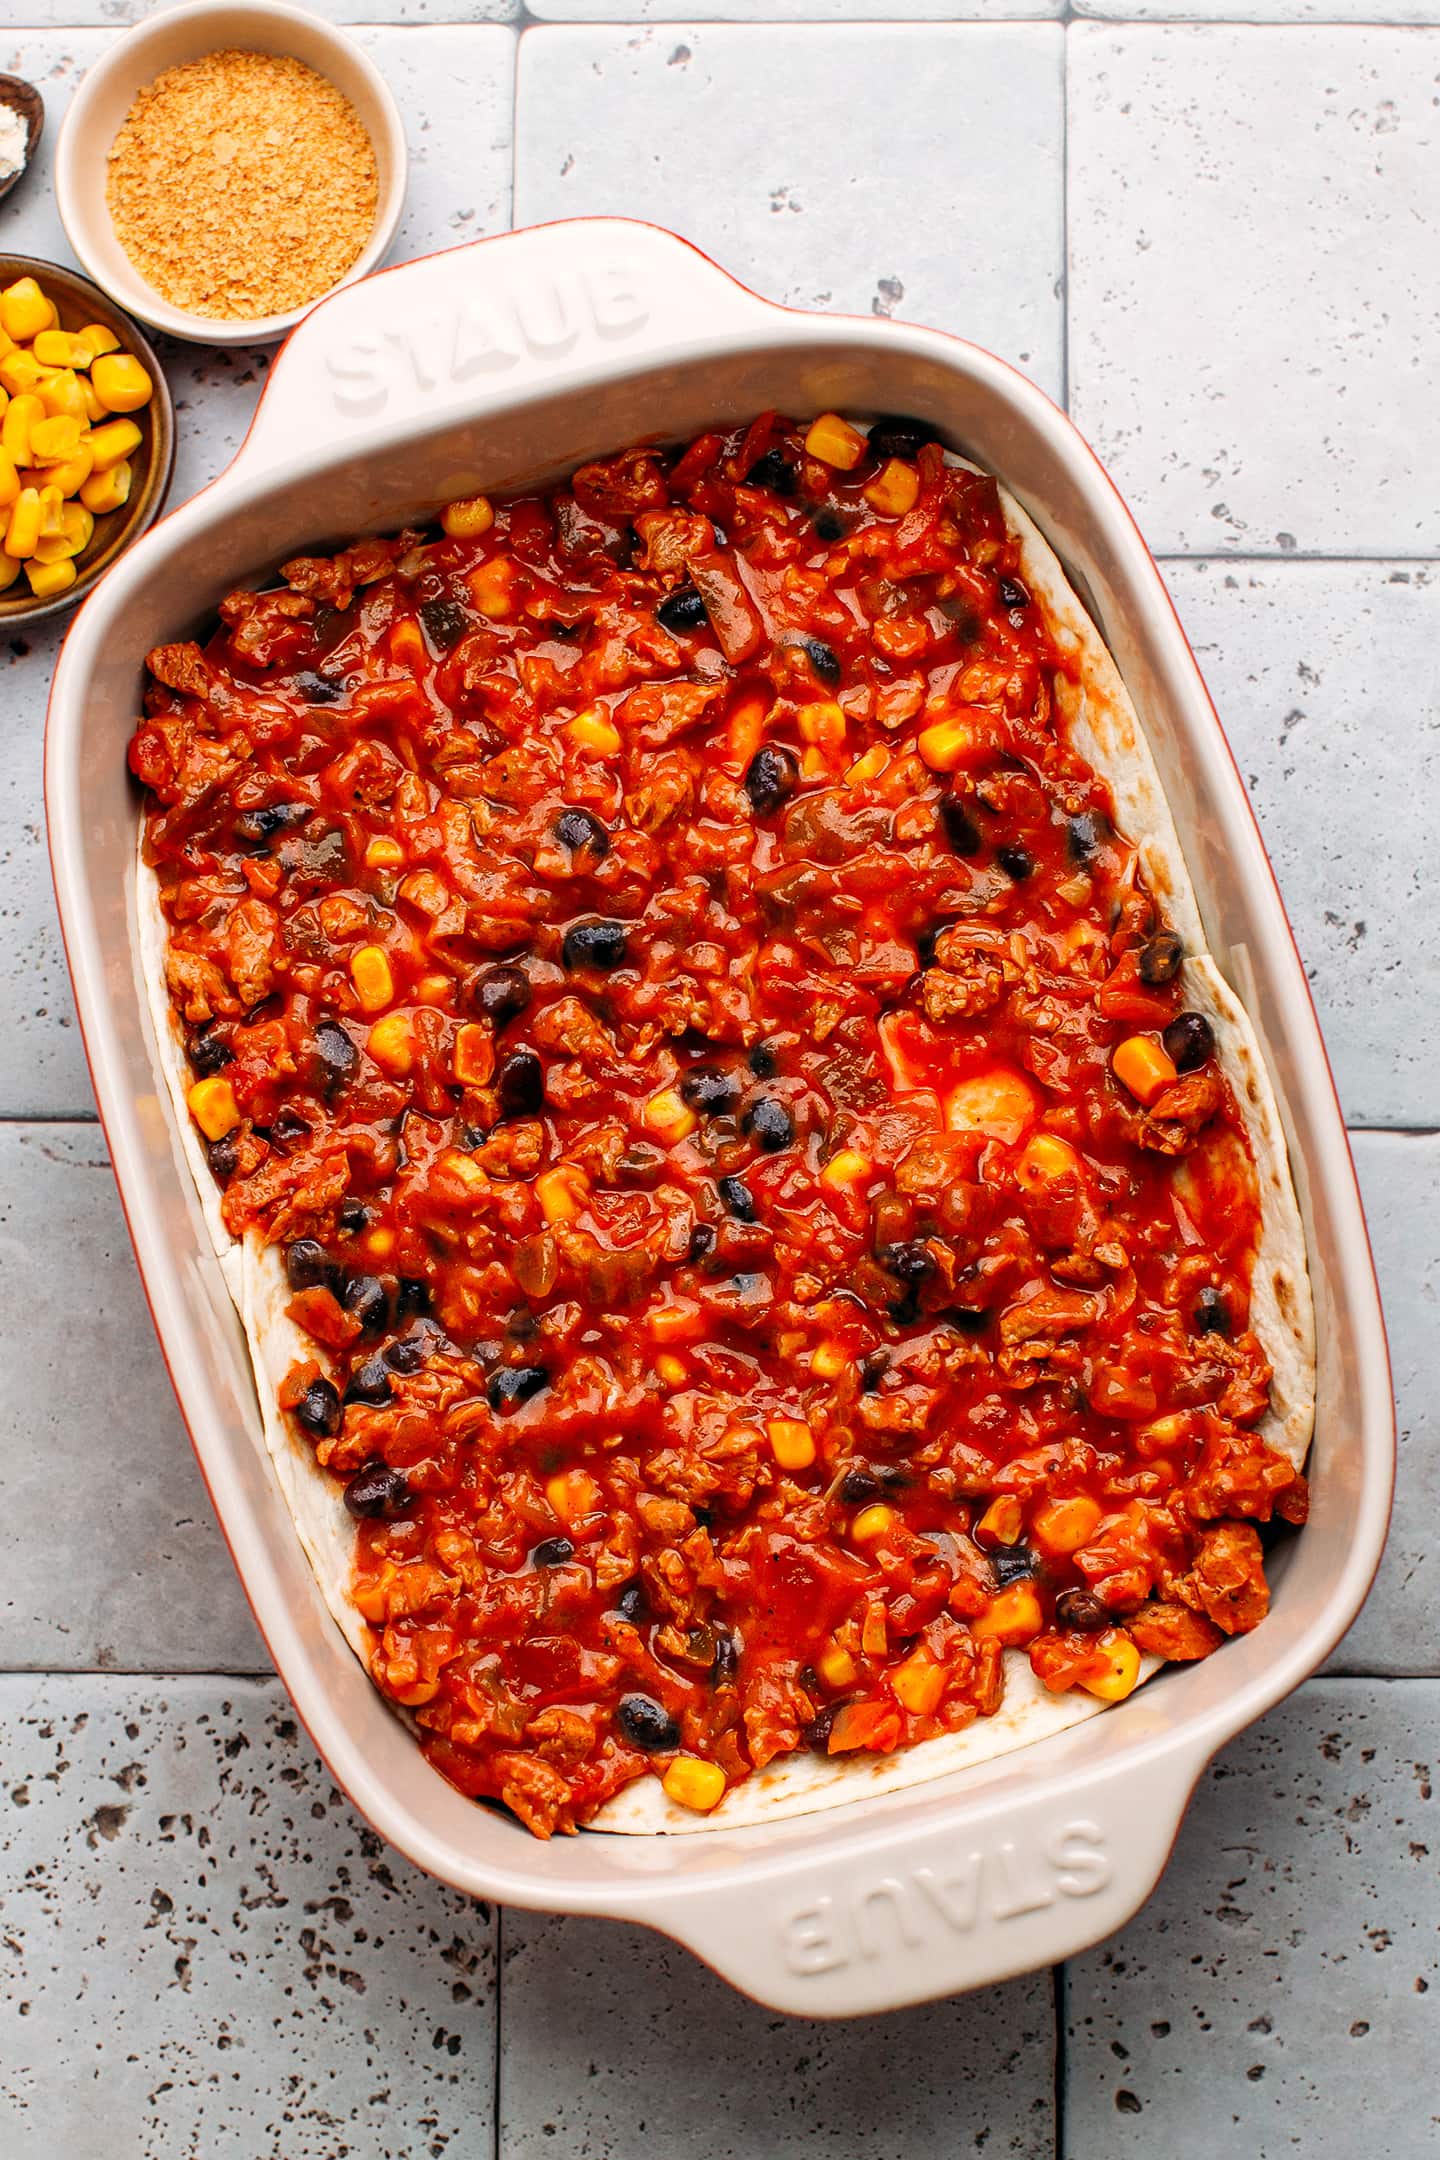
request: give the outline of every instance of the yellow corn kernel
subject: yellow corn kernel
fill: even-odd
[[[64,463],[76,453],[80,443],[81,429],[78,421],[69,415],[48,416],[35,423],[30,430],[30,457],[35,464],[47,466]]]
[[[847,725],[845,713],[835,701],[823,700],[805,704],[797,712],[796,719],[799,732],[805,741],[827,749],[835,749],[844,743]]]
[[[979,746],[979,738],[972,724],[961,717],[951,717],[936,722],[922,731],[917,740],[917,749],[922,760],[934,771],[947,772],[957,769]]]
[[[849,1534],[852,1542],[864,1544],[877,1541],[888,1534],[894,1527],[897,1519],[894,1509],[883,1503],[876,1502],[869,1505],[860,1510],[850,1524]]]
[[[546,1498],[556,1516],[568,1527],[600,1512],[603,1506],[603,1493],[593,1477],[582,1469],[574,1469],[549,1477],[545,1485]]]
[[[688,1376],[687,1369],[682,1359],[669,1352],[658,1354],[655,1360],[655,1369],[657,1377],[668,1387],[673,1389],[683,1386]]]
[[[18,467],[31,464],[30,439],[32,427],[45,418],[44,408],[37,396],[27,391],[20,391],[12,397],[0,421],[0,444]]]
[[[427,666],[429,657],[420,625],[413,617],[404,617],[391,626],[388,635],[388,646],[391,657],[399,665],[413,670]]]
[[[350,970],[357,996],[363,1010],[377,1013],[394,1000],[395,986],[390,961],[384,949],[375,945],[364,945],[355,950],[350,962]]]
[[[33,558],[24,564],[33,597],[43,599],[55,598],[75,583],[77,574],[74,561],[67,557],[43,562]]]
[[[91,383],[102,404],[111,412],[128,414],[144,407],[153,396],[153,384],[148,373],[137,359],[128,354],[117,352],[96,356],[90,368]]]
[[[1020,1502],[1013,1494],[999,1495],[986,1509],[975,1526],[974,1535],[977,1542],[986,1547],[1012,1546],[1019,1540],[1023,1527],[1023,1513]]]
[[[128,460],[121,460],[103,472],[93,472],[82,484],[79,492],[82,504],[98,516],[122,507],[128,499],[133,479],[133,470]],[[90,455],[93,469],[93,450],[89,444],[82,444],[82,450]]]
[[[0,448],[0,507],[6,507],[14,501],[20,492],[21,484],[15,463],[8,453]]]
[[[32,556],[41,531],[41,504],[39,491],[29,486],[21,489],[11,505],[3,542],[5,553],[24,559]]]
[[[491,1030],[479,1022],[468,1022],[459,1028],[454,1045],[453,1067],[456,1080],[463,1086],[486,1086],[493,1076],[495,1067],[494,1039]]]
[[[671,1144],[684,1140],[695,1130],[699,1122],[697,1114],[689,1108],[676,1088],[666,1088],[650,1099],[642,1113],[643,1123],[657,1137]]]
[[[1032,1525],[1032,1536],[1043,1552],[1052,1556],[1067,1555],[1078,1550],[1089,1541],[1102,1517],[1102,1509],[1097,1502],[1086,1496],[1074,1496],[1050,1501],[1036,1513]]]
[[[882,1658],[888,1654],[889,1646],[887,1613],[883,1599],[875,1598],[867,1604],[861,1631],[861,1648],[865,1655],[872,1658]]]
[[[27,343],[40,333],[50,328],[53,320],[52,304],[33,277],[25,276],[0,292],[0,321],[9,337],[20,343]]]
[[[64,498],[59,489],[46,481],[39,489],[41,516],[40,535],[45,538],[60,537],[64,532]]]
[[[240,1113],[231,1082],[222,1076],[211,1076],[192,1084],[187,1093],[187,1104],[195,1121],[207,1138],[213,1142],[225,1138],[240,1121]]]
[[[15,343],[0,326],[0,358],[6,357],[16,349]]]
[[[74,343],[85,347],[88,357],[86,364],[103,354],[120,351],[120,340],[110,329],[100,324],[91,324],[83,327],[74,337]],[[78,361],[71,364],[79,365]]]
[[[839,1377],[849,1368],[851,1361],[849,1353],[839,1341],[827,1340],[818,1345],[811,1356],[810,1369],[818,1377],[824,1379],[834,1379]]]
[[[856,1149],[840,1149],[819,1172],[819,1183],[831,1189],[847,1189],[863,1182],[872,1175],[874,1168],[873,1158]]]
[[[944,1692],[946,1677],[945,1667],[936,1661],[923,1644],[892,1670],[888,1677],[893,1691],[904,1709],[912,1715],[922,1716],[932,1714],[937,1707]]]
[[[809,1427],[804,1421],[790,1418],[775,1418],[767,1421],[767,1433],[775,1460],[780,1468],[791,1471],[806,1469],[814,1463],[816,1455],[815,1441]]]
[[[106,419],[106,409],[95,392],[87,377],[81,377],[81,398],[87,423],[93,427]]]
[[[827,753],[817,745],[807,745],[801,753],[800,766],[801,777],[807,780],[826,780],[831,776]]]
[[[57,535],[42,534],[36,545],[35,560],[44,563],[73,559],[81,554],[93,535],[94,519],[82,506],[68,502],[63,504],[61,517],[62,531]]]
[[[70,369],[54,373],[37,384],[36,391],[48,416],[73,418],[79,426],[89,426],[90,416],[81,381]]]
[[[1036,1096],[1022,1075],[1010,1068],[997,1067],[959,1082],[946,1099],[946,1123],[951,1131],[977,1131],[1008,1145],[1020,1141],[1036,1115]]]
[[[494,522],[494,513],[490,500],[482,494],[454,501],[442,510],[440,520],[442,528],[448,536],[460,538],[473,538],[481,536],[491,528]]]
[[[915,468],[899,459],[889,459],[877,476],[863,491],[864,498],[879,514],[898,517],[903,516],[913,508],[919,496],[919,478]]]
[[[1015,1167],[1015,1179],[1027,1191],[1038,1191],[1066,1176],[1078,1176],[1082,1170],[1081,1160],[1074,1148],[1061,1138],[1042,1131],[1029,1140]]]
[[[514,575],[514,565],[508,557],[497,557],[477,567],[467,580],[472,599],[480,612],[490,619],[504,618],[513,612],[513,599],[511,591]]]
[[[696,1812],[707,1813],[713,1810],[726,1793],[726,1780],[723,1771],[717,1764],[682,1755],[676,1757],[667,1770],[662,1781],[667,1796],[677,1804]]]
[[[42,378],[42,369],[28,350],[17,347],[0,360],[0,385],[11,395],[33,393]]]
[[[534,1188],[537,1201],[547,1224],[571,1220],[580,1213],[590,1194],[590,1180],[583,1170],[576,1164],[562,1163],[536,1177]]]
[[[65,498],[76,496],[92,471],[92,458],[87,443],[81,442],[72,457],[45,468],[45,479],[48,484],[58,487]]]
[[[131,452],[138,447],[142,439],[141,429],[129,418],[117,418],[91,430],[87,440],[93,456],[95,472],[103,472],[130,456]]]
[[[657,1308],[646,1316],[646,1329],[653,1341],[669,1343],[697,1340],[706,1330],[705,1318],[698,1304],[691,1300],[678,1299]]]
[[[92,355],[82,339],[63,330],[51,328],[37,332],[32,344],[34,356],[42,365],[61,369],[88,368]]]
[[[833,1644],[816,1659],[816,1668],[824,1684],[831,1689],[841,1689],[851,1686],[858,1675],[858,1666],[849,1651],[839,1644]]]
[[[1140,1653],[1135,1643],[1121,1631],[1108,1631],[1097,1639],[1097,1648],[1103,1651],[1107,1660],[1106,1668],[1099,1676],[1081,1680],[1081,1685],[1091,1694],[1104,1701],[1111,1702],[1122,1700],[1133,1691],[1140,1677]]]
[[[1029,1582],[1021,1581],[1001,1590],[991,1601],[985,1613],[971,1623],[973,1634],[980,1639],[995,1639],[1008,1646],[1019,1646],[1033,1639],[1043,1628],[1043,1616],[1035,1590]]]
[[[404,850],[398,842],[391,838],[377,835],[367,843],[364,860],[368,868],[393,868],[402,865],[405,860]]]
[[[889,753],[882,745],[876,744],[854,761],[845,774],[846,783],[856,787],[865,785],[880,777],[888,767],[890,760]]]
[[[565,725],[563,731],[568,741],[578,749],[601,756],[614,756],[623,748],[621,735],[602,707],[589,707]]]
[[[391,1228],[383,1225],[370,1230],[362,1240],[363,1249],[371,1260],[382,1263],[391,1258],[397,1245],[396,1232]]]
[[[1188,1416],[1182,1412],[1166,1414],[1135,1429],[1133,1440],[1135,1450],[1144,1460],[1153,1460],[1184,1439],[1190,1430]]]
[[[1148,1037],[1137,1035],[1122,1041],[1113,1052],[1111,1063],[1116,1078],[1143,1104],[1148,1106],[1179,1077],[1177,1069],[1160,1044]]]
[[[454,987],[453,980],[448,974],[436,972],[421,977],[415,986],[415,998],[420,1002],[437,1006],[445,1005],[449,1000]]]
[[[25,566],[21,561],[0,549],[0,591],[6,590],[17,580]]]
[[[414,1038],[411,1017],[403,1012],[392,1012],[377,1021],[369,1030],[366,1047],[374,1061],[394,1077],[404,1077],[412,1070],[414,1061]]]
[[[840,416],[830,411],[819,416],[811,425],[805,437],[805,448],[808,454],[837,469],[847,471],[854,469],[866,453],[866,437]]]

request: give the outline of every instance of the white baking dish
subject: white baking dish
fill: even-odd
[[[1215,1749],[1314,1670],[1355,1615],[1376,1567],[1387,1519],[1395,1442],[1387,1356],[1372,1264],[1345,1135],[1302,970],[1238,774],[1158,573],[1113,485],[1063,415],[1023,377],[984,352],[946,336],[885,321],[807,316],[760,301],[671,234],[621,221],[583,221],[501,237],[380,274],[323,302],[283,348],[245,445],[221,479],[154,529],[111,573],[76,618],[57,667],[46,739],[46,790],[55,883],[92,1077],[156,1326],[217,1512],[276,1664],[333,1773],[374,1827],[422,1867],[464,1890],[518,1905],[628,1917],[666,1930],[756,1997],[789,2012],[834,2015],[884,2008],[983,1984],[1071,1953],[1120,1926],[1158,1879],[1195,1780]],[[1172,1670],[1102,1718],[999,1760],[883,1799],[752,1829],[673,1839],[586,1834],[545,1844],[444,1784],[361,1670],[326,1612],[269,1466],[243,1341],[183,1166],[137,980],[132,887],[138,801],[124,768],[148,647],[202,627],[222,594],[300,549],[396,525],[442,499],[543,481],[641,436],[678,437],[770,407],[915,411],[1006,481],[1056,548],[1114,652],[1150,735],[1188,852],[1212,948],[1254,1014],[1282,1098],[1309,1243],[1320,1357],[1312,1521],[1281,1561],[1270,1618],[1199,1665]]]

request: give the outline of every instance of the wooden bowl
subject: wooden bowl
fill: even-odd
[[[27,275],[34,277],[58,310],[61,328],[74,332],[93,322],[106,326],[146,369],[155,388],[149,405],[133,416],[142,429],[142,442],[132,454],[133,481],[129,499],[120,509],[97,516],[92,540],[76,562],[77,580],[62,594],[43,600],[32,595],[23,576],[0,595],[0,629],[23,619],[32,621],[67,609],[82,601],[119,554],[154,523],[161,510],[172,477],[175,452],[175,428],[173,404],[166,379],[154,349],[132,321],[91,281],[60,265],[24,256],[0,254],[0,289]]]
[[[25,162],[19,170],[0,180],[0,201],[4,200],[33,166],[44,123],[44,101],[34,85],[19,76],[0,73],[0,106],[7,106],[19,114],[26,127]]]

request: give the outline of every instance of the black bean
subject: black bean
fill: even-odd
[[[939,802],[939,815],[947,839],[954,852],[964,858],[970,858],[978,853],[983,843],[983,836],[966,805],[954,795],[948,794]]]
[[[1109,835],[1108,823],[1101,813],[1087,810],[1067,819],[1067,845],[1072,860],[1080,865],[1090,860],[1100,847],[1104,845]]]
[[[393,1398],[393,1389],[389,1368],[383,1354],[377,1353],[364,1361],[350,1376],[345,1393],[345,1400],[375,1406],[383,1405]]]
[[[798,474],[795,466],[779,449],[772,449],[755,462],[745,476],[745,485],[766,488],[783,498],[795,495],[798,484]]]
[[[656,618],[661,626],[673,634],[689,634],[708,628],[708,619],[703,600],[694,585],[686,584],[669,593],[656,609]]]
[[[432,1327],[429,1331],[416,1331],[389,1344],[383,1352],[384,1360],[392,1371],[403,1374],[412,1374],[420,1370],[434,1347],[433,1339],[439,1332]]]
[[[765,1153],[774,1153],[789,1145],[794,1137],[793,1119],[785,1105],[776,1098],[761,1096],[749,1105],[742,1118],[742,1127]]]
[[[298,1422],[315,1436],[332,1437],[339,1431],[341,1419],[341,1405],[338,1390],[327,1380],[322,1378],[313,1380],[295,1407],[294,1413]]]
[[[625,964],[628,948],[626,925],[612,920],[598,920],[575,925],[565,933],[562,945],[562,955],[565,966],[570,969],[591,968],[608,972]]]
[[[698,1222],[692,1227],[687,1253],[687,1259],[692,1265],[706,1258],[714,1249],[716,1242],[716,1232],[713,1226],[704,1222]]]
[[[846,1505],[855,1506],[862,1505],[876,1498],[882,1489],[879,1479],[869,1469],[857,1467],[847,1472],[839,1489],[839,1496]]]
[[[293,686],[306,702],[312,705],[334,702],[342,696],[342,686],[320,674],[307,670],[293,678]]]
[[[213,1023],[193,1033],[189,1045],[189,1057],[193,1068],[199,1076],[213,1076],[234,1060],[233,1048],[220,1036]]]
[[[952,1307],[946,1309],[943,1317],[947,1323],[966,1334],[979,1334],[989,1325],[991,1318],[990,1310],[983,1308]]]
[[[885,458],[914,459],[925,444],[939,440],[936,430],[926,421],[911,416],[894,414],[879,416],[869,429],[869,446],[877,456]]]
[[[766,745],[755,753],[745,771],[743,783],[753,809],[759,814],[768,815],[779,809],[794,792],[799,780],[799,769],[792,752],[780,745]]]
[[[1141,980],[1150,986],[1161,986],[1172,981],[1180,968],[1184,954],[1183,942],[1173,932],[1161,931],[1148,940],[1139,951],[1137,966]]]
[[[1184,1011],[1163,1030],[1162,1041],[1165,1052],[1179,1072],[1188,1072],[1203,1064],[1213,1053],[1215,1046],[1213,1030],[1208,1019],[1198,1011]]]
[[[338,1212],[338,1220],[341,1228],[353,1233],[364,1231],[370,1224],[370,1211],[361,1200],[351,1197],[343,1201]]]
[[[828,545],[836,543],[844,537],[847,529],[846,521],[837,511],[829,507],[823,507],[816,512],[813,521],[814,531],[819,539]]]
[[[340,1294],[340,1301],[361,1323],[364,1332],[374,1334],[385,1325],[389,1312],[389,1301],[383,1282],[370,1274],[352,1274],[346,1280]]]
[[[862,1394],[871,1394],[877,1391],[891,1364],[889,1352],[880,1348],[867,1353],[860,1362],[861,1390]]]
[[[1019,580],[1003,576],[999,581],[999,596],[1003,606],[1009,609],[1019,609],[1029,605],[1030,596],[1026,587]]]
[[[717,1180],[717,1188],[723,1203],[732,1217],[742,1222],[753,1223],[756,1219],[755,1201],[750,1189],[743,1179],[734,1175],[726,1175]]]
[[[775,1051],[768,1044],[760,1043],[752,1047],[748,1054],[748,1066],[754,1076],[761,1079],[773,1078],[778,1069],[778,1059]]]
[[[882,1266],[899,1280],[912,1283],[922,1281],[934,1271],[935,1260],[924,1240],[913,1239],[884,1245],[877,1249],[876,1256]]]
[[[818,680],[830,688],[840,684],[842,674],[841,662],[829,644],[818,638],[812,637],[804,640],[804,647],[812,669]]]
[[[646,1752],[663,1752],[677,1749],[680,1743],[680,1730],[677,1722],[657,1699],[635,1691],[621,1697],[616,1713],[616,1721],[624,1738]]]
[[[1032,1551],[1023,1545],[1000,1547],[988,1554],[997,1585],[1002,1589],[1016,1581],[1033,1576],[1036,1571],[1036,1560]]]
[[[470,981],[466,993],[472,1007],[488,1017],[497,1030],[528,1008],[531,1001],[532,989],[529,979],[520,967],[506,964],[488,968]]]
[[[549,1375],[545,1368],[537,1366],[513,1366],[500,1368],[489,1377],[486,1392],[490,1407],[497,1412],[529,1400],[548,1385]]]
[[[738,1648],[733,1637],[722,1634],[716,1637],[714,1658],[711,1668],[711,1682],[717,1688],[734,1686],[738,1671]]]
[[[734,1109],[740,1098],[740,1083],[735,1075],[709,1064],[698,1064],[683,1074],[679,1084],[679,1092],[687,1106],[706,1115],[723,1115]]]
[[[565,1536],[555,1536],[538,1543],[530,1555],[533,1566],[541,1569],[557,1567],[566,1563],[573,1557],[576,1549],[572,1540]]]
[[[1058,1593],[1055,1605],[1055,1618],[1060,1627],[1085,1632],[1097,1632],[1110,1624],[1110,1613],[1097,1597],[1085,1589],[1073,1588]]]
[[[803,1730],[802,1739],[808,1749],[821,1757],[828,1756],[828,1744],[835,1719],[840,1709],[845,1706],[842,1701],[827,1705]]]
[[[614,1609],[631,1625],[636,1625],[647,1610],[643,1584],[639,1578],[633,1578],[621,1590],[615,1601]]]
[[[1020,881],[1026,879],[1033,873],[1035,866],[1034,859],[1026,849],[1018,845],[1007,844],[997,849],[997,859],[1000,865],[1013,880]]]
[[[285,1147],[294,1145],[308,1138],[313,1128],[289,1106],[284,1105],[267,1129],[272,1143]]]
[[[1205,1285],[1199,1290],[1194,1310],[1194,1324],[1196,1333],[1229,1335],[1231,1327],[1231,1317],[1227,1303],[1222,1293],[1215,1286]]]
[[[579,808],[566,808],[557,818],[554,829],[557,837],[565,847],[573,853],[587,852],[596,860],[604,859],[610,848],[610,838],[600,821],[587,810]]]
[[[497,1092],[502,1113],[507,1116],[534,1116],[541,1111],[544,1101],[544,1071],[540,1058],[532,1050],[518,1050],[508,1055],[500,1065],[496,1078]]]
[[[326,1086],[339,1086],[352,1077],[359,1064],[359,1052],[353,1040],[339,1023],[327,1019],[318,1023],[315,1029],[315,1049],[324,1069]]]
[[[348,1512],[357,1520],[382,1518],[393,1519],[404,1512],[412,1498],[406,1474],[377,1458],[367,1463],[348,1481],[343,1497]]]
[[[469,628],[469,617],[464,608],[451,598],[443,597],[423,602],[418,609],[418,615],[430,644],[438,651],[447,651],[456,644]]]
[[[431,1294],[429,1285],[423,1278],[401,1277],[399,1281],[396,1302],[396,1316],[398,1321],[413,1316],[422,1316],[428,1313],[431,1307]]]
[[[336,1270],[323,1246],[314,1239],[298,1239],[286,1248],[284,1262],[287,1284],[296,1292],[312,1287],[333,1285]]]
[[[285,802],[243,812],[233,821],[236,838],[249,843],[260,844],[308,819],[312,813],[313,805],[303,802]]]

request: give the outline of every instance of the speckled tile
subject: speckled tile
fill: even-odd
[[[1434,807],[1440,790],[1440,571],[1425,566],[1388,563],[1229,563],[1222,559],[1165,565],[1166,578],[1220,713],[1263,829],[1318,1005],[1346,1116],[1353,1125],[1440,1125],[1440,950],[1420,925],[1435,922]]]
[[[1440,33],[1423,29],[1360,27],[1120,27],[1077,24],[1068,37],[1070,408],[1128,496],[1151,545],[1161,551],[1425,555],[1440,549],[1440,409],[1431,391],[1430,360],[1440,328],[1440,287],[1432,274],[1440,241],[1440,110],[1434,100]]]
[[[222,1541],[159,1355],[101,1135],[94,1125],[0,1125],[0,1361],[7,1413],[0,1439],[0,1482],[7,1500],[0,1518],[0,1661],[7,1667],[265,1670],[268,1659]]]
[[[801,2154],[865,2155],[865,2160],[1048,2160],[1054,2149],[1053,1988],[1048,1972],[947,2003],[849,2023],[818,2023],[785,2017],[745,2000],[683,1950],[646,1931],[607,1922],[549,1918],[506,1910],[503,1923],[500,2160],[583,2154],[585,2160],[636,2160],[644,2152],[674,2160],[786,2160]]]
[[[1079,16],[1124,21],[1283,23],[1287,24],[1374,23],[1402,25],[1434,23],[1440,19],[1438,0],[1072,0],[1073,12]]]
[[[1433,1135],[1358,1133],[1353,1144],[1385,1312],[1397,1402],[1398,1458],[1394,1512],[1384,1557],[1366,1605],[1331,1660],[1333,1668],[1353,1673],[1440,1674],[1440,1551],[1435,1536],[1440,1517],[1440,1419],[1434,1384],[1436,1342],[1440,1339],[1440,1137]]]
[[[793,305],[905,317],[961,332],[1009,357],[1050,390],[1060,384],[1062,33],[1058,26],[748,28],[686,25],[661,28],[542,28],[521,37],[517,111],[516,223],[602,212],[638,216],[675,228],[756,289]],[[773,103],[757,87],[776,80],[800,84],[811,123],[775,128]],[[874,95],[855,94],[867,81],[884,87]]]
[[[1063,0],[702,0],[699,6],[687,6],[684,0],[537,0],[529,0],[528,13],[548,22],[686,22],[719,21],[753,23],[870,23],[892,20],[925,21],[1010,20],[1058,17],[1063,11]]]
[[[406,26],[449,23],[508,22],[520,13],[520,0],[307,0],[307,11],[346,25],[382,23]],[[76,24],[131,27],[173,0],[13,0],[13,10],[23,13],[25,23],[64,30]]]
[[[1202,1782],[1157,1893],[1126,1930],[1066,1969],[1065,2160],[1209,2160],[1222,2153],[1258,2160],[1350,2160],[1359,2151],[1393,2160],[1419,2160],[1440,2150],[1440,2102],[1430,2073],[1440,1978],[1440,1830],[1434,1784],[1440,1683],[1315,1681],[1231,1746]]]
[[[338,1794],[275,1684],[193,1678],[141,1684],[116,1678],[14,1679],[0,1681],[0,1779],[5,1817],[3,1983],[0,1987],[0,2150],[18,2160],[442,2160],[491,2152],[495,2046],[493,1913],[429,1880],[380,1844]]]

